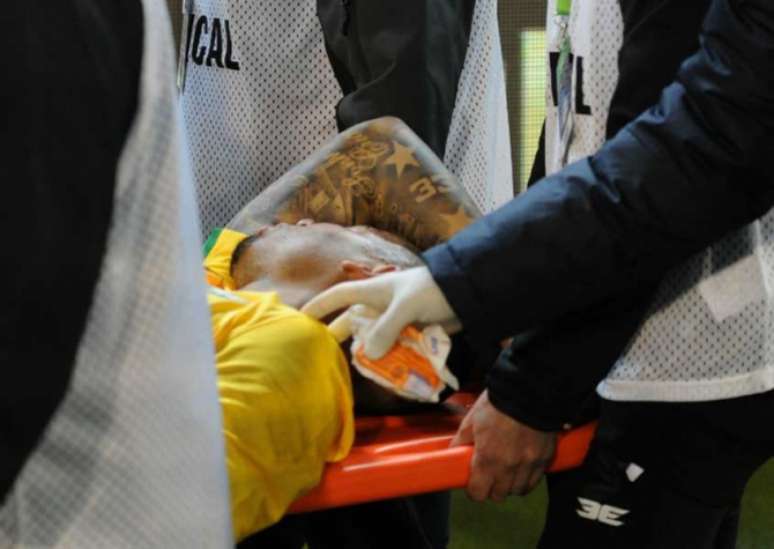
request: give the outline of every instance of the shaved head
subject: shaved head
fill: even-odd
[[[339,282],[364,278],[392,270],[403,269],[423,264],[412,246],[393,234],[364,226],[346,227],[325,223],[315,223],[309,220],[303,220],[294,225],[282,223],[262,227],[238,245],[232,257],[232,277],[238,289],[250,289],[258,291],[276,291],[287,305],[299,307],[317,294]]]

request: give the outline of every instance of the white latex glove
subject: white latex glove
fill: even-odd
[[[440,324],[450,335],[461,329],[461,325],[444,295],[433,279],[427,267],[416,267],[407,270],[383,274],[369,279],[338,284],[316,296],[302,308],[302,312],[319,319],[355,304],[363,304],[383,313],[365,339],[365,354],[371,359],[379,359],[392,347],[403,328],[410,324]]]

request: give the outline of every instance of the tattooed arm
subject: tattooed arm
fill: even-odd
[[[252,232],[260,225],[277,221],[294,222],[306,218],[346,225],[368,225],[398,234],[422,250],[447,239],[478,217],[480,213],[463,188],[430,149],[402,121],[386,117],[360,124],[340,134],[330,143],[269,187],[239,213],[228,227],[245,232]]]

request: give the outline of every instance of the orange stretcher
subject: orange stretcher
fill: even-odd
[[[300,513],[398,497],[464,487],[468,482],[473,446],[448,447],[465,413],[475,401],[476,395],[471,393],[457,393],[434,412],[406,416],[362,417],[356,419],[356,439],[350,454],[343,461],[328,465],[318,486],[292,505],[289,512]],[[556,452],[548,471],[555,472],[578,467],[584,459],[596,428],[596,423],[590,423],[559,435]]]

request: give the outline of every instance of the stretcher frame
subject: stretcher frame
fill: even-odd
[[[318,486],[295,502],[290,508],[289,513],[302,513],[380,500],[464,487],[468,482],[473,449],[471,445],[448,447],[466,412],[475,402],[476,395],[472,393],[458,393],[436,411],[408,416],[360,417],[356,419],[356,439],[350,454],[342,461],[328,465]],[[559,434],[555,456],[546,471],[551,473],[579,467],[585,458],[596,428],[596,423],[590,423]]]

